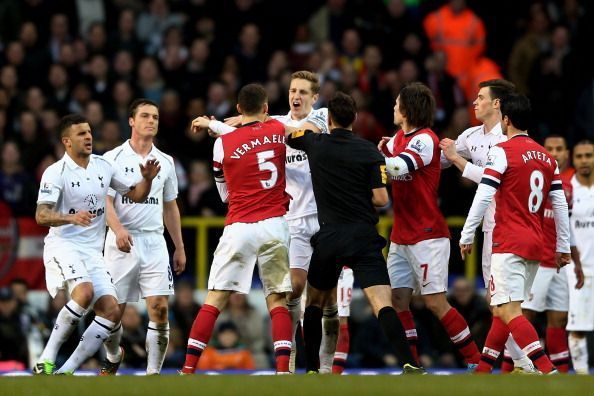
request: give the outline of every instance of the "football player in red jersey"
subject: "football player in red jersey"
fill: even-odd
[[[386,168],[392,180],[392,194],[394,217],[388,260],[388,265],[394,306],[405,329],[413,355],[417,355],[416,346],[417,334],[410,306],[413,290],[420,290],[426,305],[439,320],[469,367],[474,368],[479,360],[480,354],[465,320],[455,308],[451,307],[446,298],[450,249],[449,230],[437,202],[437,191],[441,174],[439,140],[431,128],[436,102],[429,88],[419,83],[413,83],[403,88],[398,97],[394,109],[394,123],[402,128],[391,138],[384,138],[378,147],[386,157]]]
[[[490,289],[494,318],[476,372],[489,373],[501,352],[510,332],[515,340],[542,373],[556,372],[555,368],[542,349],[535,329],[522,314],[521,304],[532,283],[542,256],[542,225],[545,201],[548,197],[552,203],[557,234],[556,261],[558,268],[570,262],[568,209],[556,162],[545,149],[528,136],[527,131],[530,120],[530,102],[524,95],[512,94],[501,100],[502,126],[508,137],[508,141],[500,143],[490,150],[487,165],[462,232],[460,243],[462,257],[471,250],[475,231],[484,215],[486,209],[494,197],[496,201],[495,227],[494,231]]]
[[[239,91],[237,110],[243,114],[242,125],[235,133],[224,135],[215,142],[213,157],[214,175],[222,200],[229,203],[225,229],[215,252],[208,283],[208,293],[190,331],[185,362],[181,374],[190,374],[194,372],[201,354],[210,339],[216,319],[227,303],[231,292],[249,293],[254,266],[257,262],[271,319],[277,373],[289,373],[289,357],[292,343],[291,320],[286,303],[286,295],[291,289],[288,260],[289,232],[285,216],[290,199],[285,190],[285,157],[286,153],[284,125],[276,120],[265,121],[268,109],[266,92],[260,84],[248,84]]]

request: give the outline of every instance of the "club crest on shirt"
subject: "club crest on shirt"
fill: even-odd
[[[409,147],[420,153],[421,151],[422,153],[423,149],[427,146],[419,139],[418,139]]]
[[[486,166],[490,166],[494,165],[496,158],[496,156],[492,154],[491,154],[487,156],[487,161]]]

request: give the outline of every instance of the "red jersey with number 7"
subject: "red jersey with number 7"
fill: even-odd
[[[270,120],[266,122],[256,122],[245,124],[232,133],[219,137],[215,143],[213,151],[213,169],[216,183],[226,183],[228,194],[228,212],[225,223],[226,225],[238,222],[247,223],[253,223],[267,219],[284,215],[288,208],[290,196],[285,192],[286,185],[285,176],[285,161],[286,153],[284,125],[276,120]]]
[[[541,261],[543,249],[543,231],[542,226],[545,206],[550,190],[563,189],[556,162],[546,150],[527,135],[517,135],[505,142],[499,143],[490,150],[487,163],[481,183],[489,184],[498,189],[495,196],[496,206],[495,220],[496,224],[493,235],[492,253],[512,253],[528,260]]]

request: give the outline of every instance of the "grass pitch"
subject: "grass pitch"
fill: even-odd
[[[129,376],[107,377],[71,377],[59,376],[49,377],[0,377],[0,394],[8,396],[17,395],[29,395],[34,396],[47,395],[72,396],[111,395],[137,395],[141,396],[156,395],[162,396],[167,395],[242,395],[272,396],[309,395],[323,396],[328,395],[355,395],[359,396],[372,395],[395,395],[418,396],[429,395],[450,396],[509,396],[514,395],[563,396],[574,395],[585,396],[594,395],[594,377],[569,375],[545,376],[484,375],[420,376],[393,376],[389,375],[369,376],[294,375],[290,376],[262,376],[230,375],[208,376],[197,375],[193,376],[153,376],[149,377]]]

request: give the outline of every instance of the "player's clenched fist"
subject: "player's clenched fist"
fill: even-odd
[[[80,211],[76,213],[69,216],[71,216],[70,220],[71,224],[78,225],[84,227],[90,226],[92,221],[96,216],[95,214],[91,214],[90,212],[86,211]]]
[[[122,227],[122,228],[115,232],[116,236],[116,245],[120,251],[127,253],[131,252],[131,248],[133,245],[133,240],[130,234],[126,229]]]
[[[208,129],[210,120],[207,116],[199,116],[194,119],[191,124],[191,129],[193,133],[197,133],[201,130],[204,129]]]
[[[448,160],[453,161],[457,154],[456,148],[456,144],[454,140],[447,138],[445,138],[440,141],[439,146],[442,151],[443,151],[444,155]]]
[[[150,180],[154,179],[159,172],[161,168],[158,161],[155,159],[151,159],[147,160],[145,165],[140,164],[140,168],[141,174],[143,178],[150,181]]]

